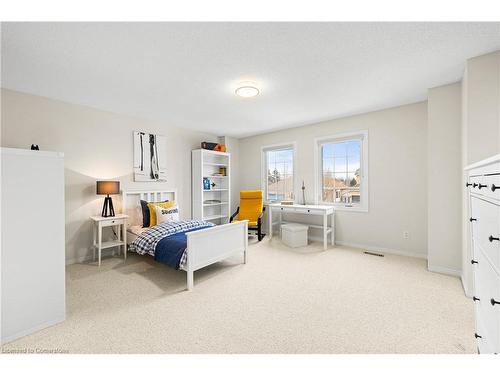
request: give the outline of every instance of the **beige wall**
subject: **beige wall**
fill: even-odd
[[[461,161],[461,82],[429,89],[428,94],[428,134],[427,141],[428,151],[427,155],[428,167],[428,213],[427,217],[428,235],[428,266],[430,270],[434,271],[460,275],[462,267],[461,242],[462,224],[462,209],[461,204],[463,187],[462,182]]]
[[[100,179],[120,179],[123,189],[150,189],[177,188],[179,195],[179,204],[182,217],[191,217],[191,150],[200,147],[201,140],[216,141],[217,137],[209,134],[205,134],[85,107],[2,89],[1,147],[27,148],[33,143],[39,144],[42,150],[62,151],[65,155],[66,249],[67,263],[80,261],[90,255],[91,231],[89,216],[99,214],[103,203],[103,198],[95,195],[95,180]],[[133,183],[132,167],[133,163],[132,130],[138,130],[165,135],[167,139],[169,165],[167,173],[168,179],[166,183]],[[113,200],[118,204],[118,196]],[[36,188],[35,180],[32,188]]]
[[[466,114],[466,125],[468,130],[467,145],[467,164],[471,164],[496,154],[500,152],[500,52],[493,53],[473,58],[467,61],[467,69],[465,74],[467,75],[466,100],[467,111]]]
[[[297,164],[298,181],[305,180],[306,190],[306,202],[314,203],[314,138],[358,130],[369,130],[369,213],[338,211],[336,235],[339,242],[368,248],[393,251],[415,256],[425,257],[427,253],[427,107],[426,102],[414,104],[316,124],[240,139],[240,189],[253,189],[261,187],[261,146],[287,142],[297,142]],[[410,231],[409,239],[403,239],[403,231]]]
[[[468,193],[466,189],[462,189],[462,212],[461,216],[462,222],[462,247],[462,281],[464,289],[466,295],[470,297],[472,284],[471,283],[472,278],[471,275],[472,270],[469,266],[470,259],[469,257],[471,245],[470,243],[469,228],[469,223],[466,219],[466,215],[468,215],[469,204],[468,199]],[[467,117],[467,89],[468,85],[467,70],[466,66],[461,84],[461,100],[462,104],[461,109],[461,139],[462,151],[461,156],[462,186],[466,185],[467,177],[463,170],[467,164],[468,156],[467,148],[468,140]]]

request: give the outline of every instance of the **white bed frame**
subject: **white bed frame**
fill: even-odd
[[[243,263],[246,263],[247,258],[248,238],[248,221],[241,221],[186,233],[187,239],[187,260],[184,271],[187,273],[187,289],[192,291],[194,284],[194,271],[223,260],[236,254],[243,253]],[[140,200],[152,201],[177,200],[177,195],[176,190],[163,190],[149,191],[142,190],[138,191],[122,191],[122,203],[123,213],[130,216],[127,222],[127,227],[134,225],[142,225],[142,213],[140,204]],[[127,236],[127,244],[133,242],[137,236],[129,232]]]

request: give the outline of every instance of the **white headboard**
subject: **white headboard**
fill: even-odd
[[[122,191],[122,209],[124,214],[129,215],[129,219],[127,221],[127,226],[136,225],[142,225],[142,211],[140,203],[140,200],[144,200],[150,202],[156,202],[168,200],[173,201],[177,200],[177,190],[129,190],[127,191]]]

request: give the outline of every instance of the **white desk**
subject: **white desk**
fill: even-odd
[[[269,204],[267,209],[268,213],[269,238],[272,238],[273,225],[277,224],[281,225],[283,223],[282,216],[283,213],[322,216],[323,218],[323,225],[315,225],[307,224],[308,226],[323,229],[323,243],[325,251],[328,245],[328,234],[331,234],[331,244],[335,245],[334,220],[334,207],[325,205],[301,205],[297,204],[289,205],[282,205],[278,203],[274,204]],[[279,222],[273,224],[272,217],[273,212],[279,212]],[[331,224],[328,228],[328,216],[331,216]]]

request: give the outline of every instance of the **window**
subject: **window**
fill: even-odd
[[[264,147],[262,150],[262,182],[265,201],[270,202],[275,202],[287,199],[294,199],[295,156],[294,147],[293,143],[285,145],[280,145]]]
[[[346,134],[318,139],[316,140],[318,167],[317,186],[320,186],[317,192],[318,202],[324,204],[332,204],[336,206],[340,209],[364,211],[368,210],[368,137],[368,131]]]

